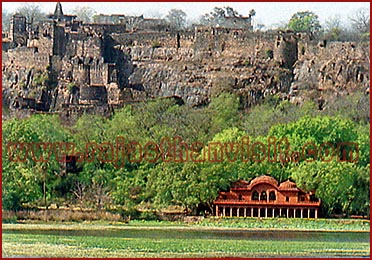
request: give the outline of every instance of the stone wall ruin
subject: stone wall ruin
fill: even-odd
[[[243,109],[259,103],[269,95],[275,95],[295,103],[301,103],[307,99],[330,98],[334,95],[345,95],[351,91],[360,90],[369,91],[369,43],[346,43],[336,42],[320,44],[307,36],[287,31],[254,32],[250,29],[240,28],[198,27],[185,31],[172,31],[160,21],[148,21],[142,17],[134,19],[123,15],[117,17],[119,22],[104,22],[106,18],[97,23],[84,24],[71,16],[65,16],[60,13],[57,18],[52,16],[51,20],[47,20],[25,31],[23,18],[18,15],[13,17],[13,26],[7,39],[3,37],[3,46],[7,46],[2,53],[3,85],[3,104],[11,109],[29,109],[62,113],[67,118],[75,113],[80,114],[86,111],[101,113],[111,113],[113,107],[121,107],[124,103],[142,101],[150,98],[178,96],[185,104],[196,107],[208,104],[212,95],[222,91],[229,91],[239,94]],[[46,72],[45,79],[41,80],[41,73]]]

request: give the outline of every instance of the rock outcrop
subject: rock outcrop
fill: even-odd
[[[29,35],[25,42],[13,39],[14,43],[9,44],[9,39],[3,39],[2,63],[3,107],[10,111],[26,110],[44,112],[57,112],[67,118],[76,116],[85,112],[110,115],[114,109],[128,103],[159,97],[176,97],[182,99],[185,104],[196,107],[208,104],[212,96],[224,91],[237,93],[240,97],[242,107],[247,108],[260,102],[269,95],[276,95],[295,103],[301,103],[305,100],[311,99],[321,103],[338,95],[343,95],[359,90],[369,93],[369,42],[356,43],[334,42],[315,42],[306,35],[301,35],[288,31],[253,32],[249,29],[237,29],[197,27],[192,31],[175,32],[158,26],[156,30],[127,30],[124,24],[85,24],[72,20],[61,22],[53,20],[44,22],[28,33],[18,32],[23,37]],[[23,23],[23,19],[16,20]]]

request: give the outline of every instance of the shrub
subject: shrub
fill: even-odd
[[[68,91],[71,93],[73,88],[75,87],[75,84],[71,82],[71,84],[70,82],[67,86]]]
[[[155,211],[144,211],[143,213],[142,211],[139,217],[139,219],[144,220],[158,220],[160,219],[158,215],[157,215]]]
[[[2,210],[2,223],[16,223],[18,218],[17,217],[17,216],[14,211],[4,210]]]
[[[268,49],[265,51],[265,58],[268,59],[273,59],[274,56],[273,51],[274,50]]]
[[[152,48],[160,48],[162,46],[158,41],[154,41],[152,44]]]

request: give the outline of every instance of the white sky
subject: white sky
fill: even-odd
[[[237,10],[241,15],[248,15],[250,9],[255,9],[256,15],[254,18],[254,23],[259,23],[264,24],[267,28],[273,26],[283,23],[288,22],[293,13],[307,10],[312,11],[318,15],[321,23],[329,18],[338,15],[342,20],[346,20],[355,13],[357,9],[362,8],[370,10],[370,2],[275,2],[61,2],[65,14],[71,14],[73,9],[79,6],[88,6],[94,8],[98,13],[109,14],[114,14],[139,15],[144,14],[145,17],[160,16],[165,16],[171,8],[181,9],[186,12],[188,19],[196,19],[201,15],[208,13],[216,6],[221,7],[230,6]],[[2,8],[11,13],[15,11],[20,6],[24,5],[24,2],[2,2]],[[34,2],[41,7],[42,11],[48,13],[52,13],[55,8],[56,2]]]

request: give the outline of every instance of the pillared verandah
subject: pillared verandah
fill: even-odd
[[[275,217],[300,218],[317,218],[321,201],[315,197],[314,192],[307,193],[297,187],[295,183],[289,180],[278,184],[278,181],[271,177],[266,175],[257,177],[250,181],[240,180],[233,183],[228,192],[220,192],[218,197],[214,202],[216,216],[231,217]]]

